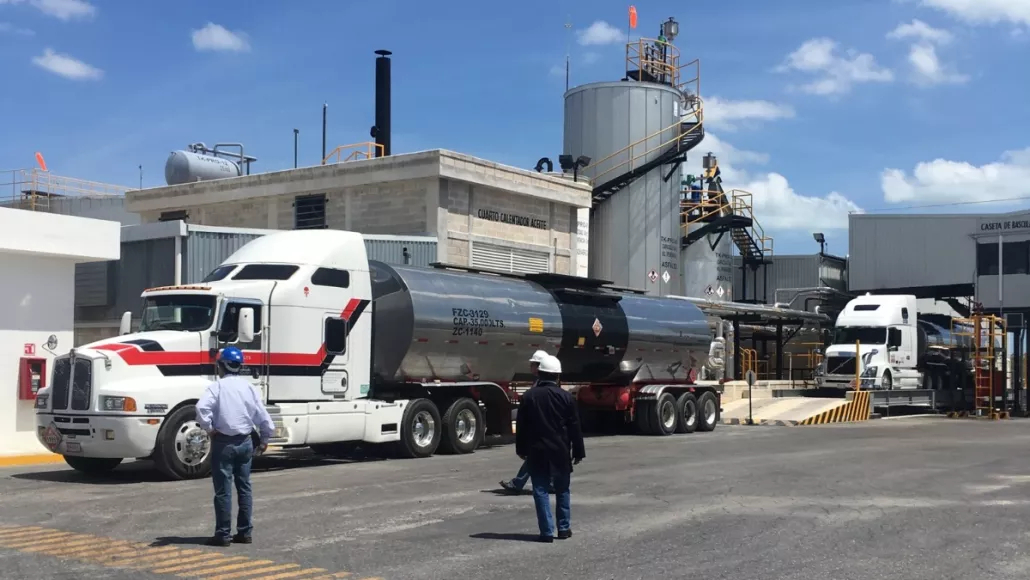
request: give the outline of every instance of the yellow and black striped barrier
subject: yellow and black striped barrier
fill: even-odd
[[[848,401],[843,405],[800,421],[797,425],[811,425],[835,423],[865,421],[871,419],[872,409],[870,393],[865,391],[848,392]]]

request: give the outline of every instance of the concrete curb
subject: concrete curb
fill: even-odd
[[[31,454],[4,456],[0,456],[0,468],[49,464],[62,463],[64,460],[62,455],[50,453],[44,454]]]

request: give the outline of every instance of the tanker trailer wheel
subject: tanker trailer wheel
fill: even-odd
[[[408,458],[422,458],[430,456],[435,453],[440,443],[443,429],[443,425],[439,411],[433,402],[425,398],[412,400],[405,410],[401,425],[400,439],[398,446],[401,455]]]
[[[679,396],[677,403],[677,408],[679,412],[678,420],[676,426],[676,432],[681,434],[688,433],[693,433],[697,430],[698,424],[698,404],[696,396],[692,393],[686,392]]]
[[[714,430],[719,420],[719,403],[714,393],[710,392],[704,392],[698,400],[699,416],[698,430],[705,432],[709,432]]]
[[[464,454],[471,453],[481,445],[485,434],[485,422],[482,411],[476,401],[470,398],[462,398],[453,402],[447,409],[443,415],[441,424],[443,429],[442,437],[440,441],[440,449],[443,453],[454,454]]]
[[[75,470],[87,475],[95,476],[107,473],[114,469],[124,461],[120,458],[90,458],[64,455],[64,459],[67,464]]]
[[[675,432],[679,413],[676,398],[670,393],[664,393],[655,401],[645,401],[638,407],[637,424],[639,430],[646,434],[655,435],[668,435]]]
[[[194,405],[185,405],[175,411],[167,418],[158,434],[154,455],[155,464],[162,473],[175,480],[205,478],[211,473],[211,442],[209,436],[199,426],[196,421],[196,410]]]

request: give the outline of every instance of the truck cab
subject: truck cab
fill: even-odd
[[[371,315],[361,316],[371,300],[368,264],[361,234],[346,232],[305,232],[300,236],[265,236],[242,247],[197,285],[154,288],[144,291],[141,324],[130,333],[128,312],[123,318],[121,336],[81,346],[56,359],[50,383],[36,398],[37,434],[41,442],[78,470],[96,472],[112,469],[126,458],[151,458],[163,472],[177,479],[203,477],[210,469],[208,436],[196,424],[194,406],[215,376],[218,350],[232,344],[244,351],[245,361],[241,375],[249,379],[265,401],[277,427],[272,443],[301,445],[353,440],[386,441],[397,438],[396,429],[386,433],[380,428],[384,421],[396,426],[403,403],[368,400],[371,353]]]
[[[818,387],[855,388],[857,376],[863,389],[891,389],[901,387],[916,388],[920,383],[918,363],[917,303],[914,295],[866,295],[851,300],[838,316],[834,329],[832,342],[827,348],[816,377]]]

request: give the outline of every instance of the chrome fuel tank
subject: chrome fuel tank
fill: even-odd
[[[485,381],[501,383],[531,379],[527,359],[539,348],[557,356],[562,361],[564,383],[601,383],[625,385],[634,382],[686,381],[707,359],[712,336],[707,319],[698,307],[690,302],[625,293],[603,286],[603,282],[548,274],[514,277],[392,265],[369,261],[374,303],[373,346],[375,379],[381,381]]]
[[[445,270],[392,265],[370,261],[375,315],[373,342],[374,356],[374,375],[378,380],[457,381],[479,380],[504,383],[522,378],[528,380],[528,359],[537,348],[556,354],[562,335],[561,315],[557,303],[548,291],[529,281]]]
[[[706,363],[713,334],[707,319],[696,306],[688,302],[633,295],[624,295],[620,303],[627,319],[629,339],[625,356],[619,368],[625,373],[634,375],[633,382],[678,381],[697,378],[690,376],[690,369],[698,369]]]

